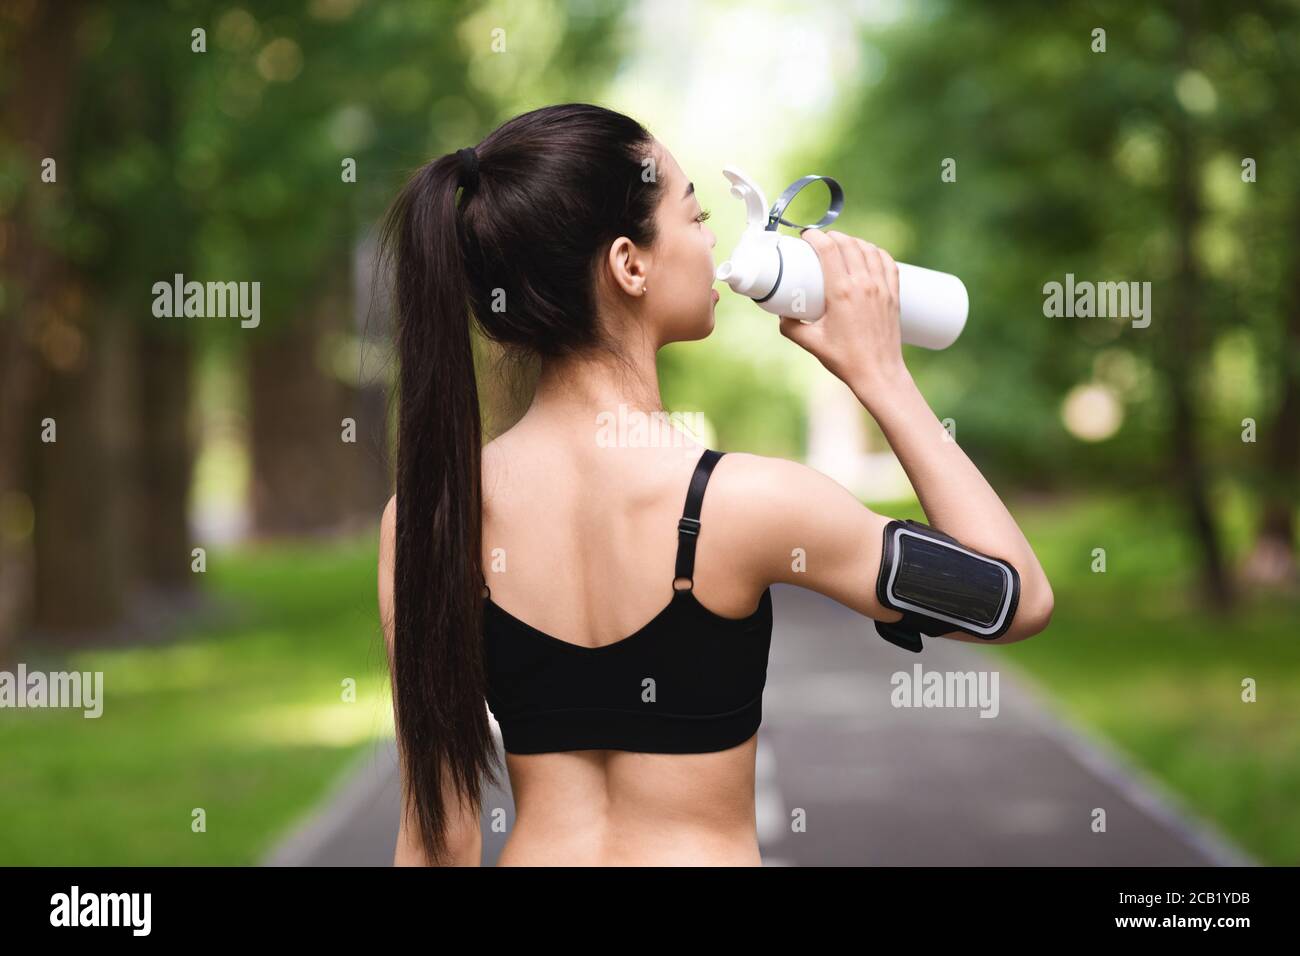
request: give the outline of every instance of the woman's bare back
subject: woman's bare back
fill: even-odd
[[[589,441],[528,427],[525,422],[486,445],[483,454],[483,565],[493,602],[516,618],[553,637],[588,647],[608,645],[636,632],[672,600],[677,527],[690,477],[705,447],[676,431],[677,444],[657,447],[604,447],[592,427]],[[709,864],[759,865],[754,802],[756,736],[727,751],[693,754],[654,754],[599,750],[505,756],[518,816],[499,861],[503,865]],[[729,575],[727,557],[740,542],[742,511],[728,496],[729,475],[744,467],[744,455],[727,456],[718,463],[703,502],[694,578],[695,595],[705,607],[724,617],[742,618],[754,611],[764,586]]]

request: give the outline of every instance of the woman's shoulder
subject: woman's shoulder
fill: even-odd
[[[777,456],[737,451],[725,454],[716,465],[705,496],[705,509],[721,530],[717,533],[727,538],[738,554],[765,551],[775,542],[799,541],[825,522],[828,515],[849,516],[864,507],[852,492],[833,478],[802,462]]]
[[[828,483],[838,485],[834,480],[814,468],[793,459],[742,451],[732,451],[725,454],[715,467],[719,483],[726,487],[728,499],[734,498],[746,504],[749,510],[766,510],[789,502],[801,493],[815,493],[825,488]]]

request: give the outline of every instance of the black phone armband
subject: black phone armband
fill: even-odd
[[[897,622],[875,622],[876,630],[884,640],[914,652],[922,651],[921,633],[930,637],[958,630],[991,641],[1009,630],[1018,602],[1020,587],[1018,572],[1009,562],[983,554],[960,544],[950,536],[914,520],[892,520],[885,526],[881,564],[875,592],[881,605],[904,613]]]

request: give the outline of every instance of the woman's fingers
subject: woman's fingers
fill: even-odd
[[[886,250],[862,239],[856,239],[855,242],[859,245],[868,263],[869,281],[877,287],[882,294],[886,294],[890,300],[896,302],[898,298],[898,273],[896,263]]]
[[[782,316],[780,332],[817,357],[828,370],[847,383],[892,376],[900,369],[904,369],[900,342],[897,266],[887,252],[866,241],[835,231],[825,232],[809,227],[799,233],[817,252],[825,279],[825,310],[822,318],[807,325],[796,317]]]
[[[896,262],[886,249],[876,247],[882,261],[886,279],[893,299],[897,300],[899,296],[899,274]]]
[[[826,289],[848,281],[849,269],[840,244],[818,229],[809,227],[801,231],[800,237],[809,243],[818,254],[824,274]]]
[[[813,344],[813,340],[819,335],[822,327],[820,323],[806,323],[795,317],[780,316],[780,331],[782,335],[806,349]]]
[[[862,241],[836,230],[830,230],[826,234],[838,244],[842,252],[848,273],[854,276],[860,276],[869,272],[870,267],[860,244]]]
[[[884,265],[881,257],[879,248],[866,240],[856,239],[856,243],[859,247],[867,264],[866,271],[873,281],[878,281],[882,289],[887,287],[887,283]]]

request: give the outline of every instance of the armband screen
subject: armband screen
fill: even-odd
[[[1009,583],[1004,569],[996,564],[970,560],[956,560],[950,547],[905,531],[899,538],[899,565],[891,595],[896,600],[911,602],[916,610],[923,609],[932,614],[942,614],[954,620],[970,621],[978,626],[993,627],[1004,604],[1003,597]]]
[[[1006,561],[984,555],[959,543],[949,536],[916,521],[891,521],[886,527],[880,575],[876,592],[881,604],[904,613],[914,630],[933,635],[958,630],[988,639],[1002,635],[1010,625],[1019,595],[1019,579],[1015,568]]]

